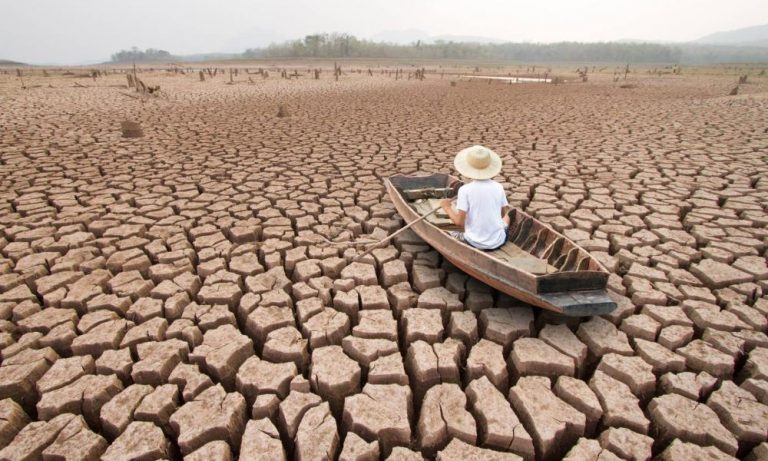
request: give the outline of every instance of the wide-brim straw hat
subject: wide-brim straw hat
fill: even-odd
[[[454,161],[454,165],[457,171],[462,175],[471,179],[482,180],[489,179],[499,174],[501,170],[502,164],[501,158],[492,150],[480,145],[477,145],[464,149],[457,154]]]

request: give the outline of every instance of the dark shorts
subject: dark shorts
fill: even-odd
[[[453,231],[448,232],[450,235],[458,240],[482,251],[494,251],[499,249],[505,245],[509,240],[510,235],[510,230],[509,226],[505,226],[505,231],[506,237],[504,243],[495,248],[489,249],[485,249],[474,247],[470,242],[466,241],[465,237],[463,232]]]

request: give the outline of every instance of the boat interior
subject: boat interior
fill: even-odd
[[[514,267],[536,276],[564,273],[601,271],[599,264],[585,251],[564,237],[520,210],[513,208],[509,211],[510,223],[509,241],[498,250],[487,251],[488,253]],[[453,183],[450,188],[442,185],[416,184],[411,187],[396,184],[403,197],[419,215],[425,215],[439,206],[442,199],[455,197],[461,183]],[[442,208],[425,219],[445,232],[461,230],[450,219]]]

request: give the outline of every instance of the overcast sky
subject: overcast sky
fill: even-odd
[[[714,32],[768,23],[768,0],[471,0],[289,0],[0,0],[0,58],[32,63],[76,64],[107,60],[112,53],[133,46],[165,49],[174,54],[213,52],[240,52],[247,48],[298,37],[317,32],[348,32],[364,39],[391,30],[418,30],[430,35],[480,36],[516,41],[552,42],[565,40],[584,41],[606,41],[626,38],[686,42]]]

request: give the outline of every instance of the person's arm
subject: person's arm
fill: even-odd
[[[454,210],[452,205],[455,199],[443,199],[441,202],[441,206],[451,220],[455,225],[464,228],[466,214],[465,211],[459,210]]]

